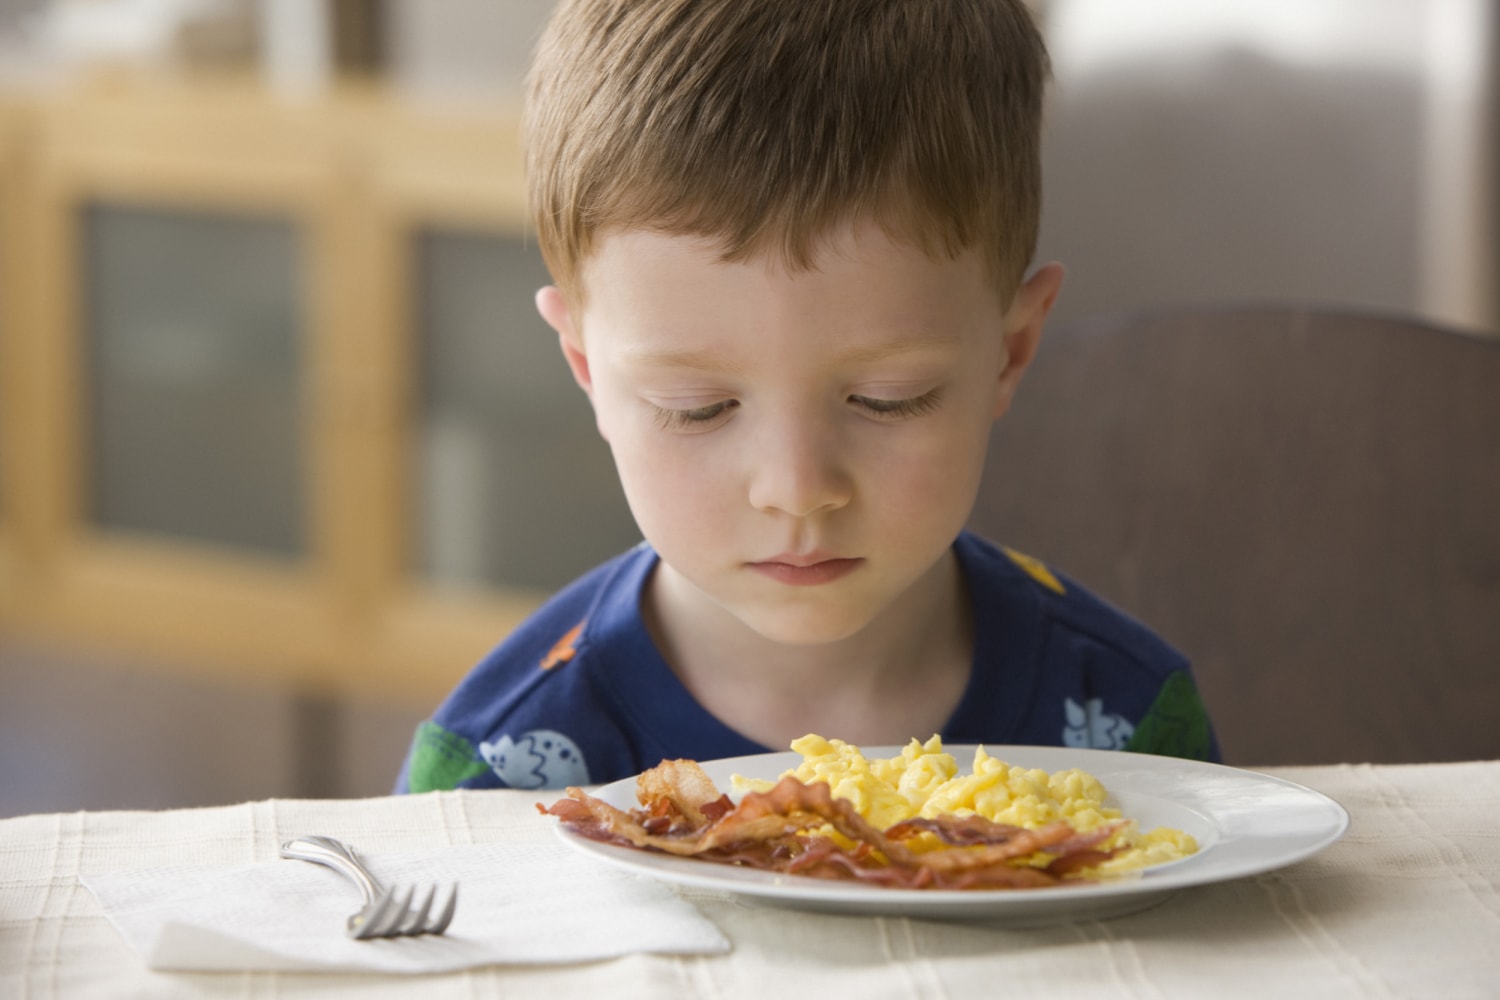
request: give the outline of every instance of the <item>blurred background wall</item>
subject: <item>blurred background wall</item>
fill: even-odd
[[[482,652],[550,589],[636,539],[604,449],[530,299],[546,276],[525,232],[513,118],[526,54],[552,3],[544,0],[0,0],[0,812],[211,804],[273,795],[379,795],[389,787],[414,725]],[[1496,56],[1500,18],[1487,0],[1049,0],[1037,3],[1056,65],[1047,132],[1042,258],[1062,260],[1070,271],[1056,320],[1187,300],[1306,301],[1418,315],[1488,334],[1499,330],[1500,218]]]
[[[1497,176],[1495,5],[1478,0],[1263,0],[1145,0],[1124,5],[1102,0],[1055,0],[1045,6],[1056,75],[1047,155],[1043,256],[1061,259],[1072,271],[1058,318],[1167,301],[1292,299],[1413,313],[1477,330],[1495,327]]]

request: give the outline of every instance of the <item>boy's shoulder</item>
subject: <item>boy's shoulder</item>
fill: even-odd
[[[977,576],[981,593],[1027,604],[1033,615],[1049,628],[1073,633],[1116,651],[1122,659],[1136,662],[1145,670],[1159,675],[1184,668],[1186,662],[1182,655],[1147,626],[1040,559],[1016,549],[966,533],[960,539],[959,552],[972,586]]]
[[[400,785],[411,791],[464,786],[559,787],[596,781],[600,763],[619,745],[606,692],[598,692],[588,651],[592,645],[619,652],[632,644],[618,641],[618,634],[641,626],[634,610],[642,581],[656,563],[655,553],[642,544],[585,573],[549,599],[492,650],[460,682],[430,719],[418,728]]]
[[[594,638],[608,630],[634,623],[636,602],[642,582],[656,562],[656,553],[643,543],[587,571],[547,599],[500,642],[475,667],[450,696],[444,707],[450,718],[461,713],[474,695],[486,703],[494,703],[494,683],[503,677],[537,682],[548,676],[567,676],[560,668],[573,662]]]
[[[480,664],[524,670],[537,669],[547,673],[572,661],[589,638],[610,627],[633,621],[640,588],[657,561],[656,553],[646,543],[641,543],[584,573],[550,597],[509,634]]]
[[[417,791],[463,787],[555,788],[607,782],[630,776],[666,758],[690,756],[706,759],[764,752],[762,748],[722,723],[699,705],[661,657],[639,609],[642,593],[659,560],[656,552],[644,543],[585,574],[548,601],[473,668],[428,721],[419,726],[396,790]]]
[[[966,534],[960,540],[958,551],[976,598],[976,665],[983,669],[986,660],[997,667],[990,695],[1030,706],[1016,734],[1023,741],[1107,749],[1126,749],[1202,759],[1219,759],[1218,744],[1185,656],[1147,626],[1034,556]]]

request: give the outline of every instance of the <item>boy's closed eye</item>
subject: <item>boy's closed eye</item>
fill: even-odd
[[[857,394],[850,395],[847,400],[878,418],[887,420],[911,418],[932,412],[938,405],[941,399],[942,391],[939,386],[917,396],[902,398],[887,398]]]
[[[878,420],[891,421],[913,418],[933,411],[940,403],[942,391],[940,386],[916,396],[899,398],[890,398],[860,394],[850,394],[846,401],[866,415]],[[741,406],[739,399],[728,398],[701,406],[674,408],[651,404],[658,424],[663,430],[681,430],[700,431],[709,429],[726,419]]]
[[[707,405],[682,409],[666,408],[652,404],[658,424],[665,430],[705,430],[712,427],[740,405],[737,399],[725,399]]]

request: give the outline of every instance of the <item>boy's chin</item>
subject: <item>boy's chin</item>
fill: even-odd
[[[872,618],[867,614],[839,614],[826,609],[802,609],[792,610],[783,608],[770,611],[753,610],[736,612],[735,616],[748,628],[766,641],[785,646],[815,646],[836,643],[853,637],[869,625]]]

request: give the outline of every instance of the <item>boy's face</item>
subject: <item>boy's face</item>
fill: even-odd
[[[764,259],[725,264],[704,240],[637,231],[606,235],[584,268],[586,306],[575,316],[555,288],[538,293],[538,308],[559,333],[573,374],[593,403],[600,432],[610,444],[634,518],[663,561],[653,586],[658,615],[727,613],[763,637],[782,643],[823,643],[851,636],[916,588],[935,585],[939,566],[970,513],[980,480],[990,424],[1006,410],[1062,276],[1055,266],[1037,271],[1004,310],[977,254],[945,262],[888,239],[875,226],[860,226],[829,242],[813,270],[796,274]]]

